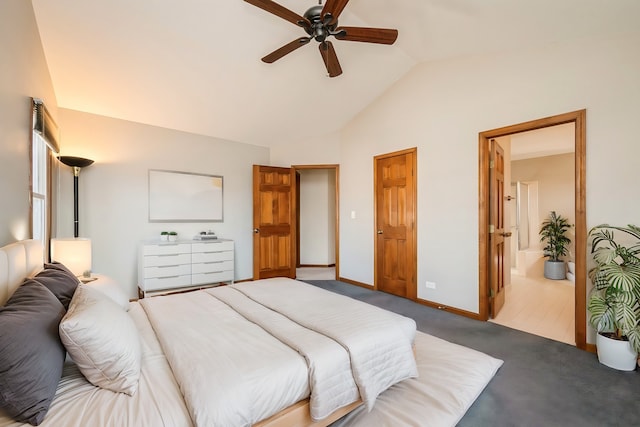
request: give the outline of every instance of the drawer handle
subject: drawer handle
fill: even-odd
[[[160,280],[173,279],[181,277],[177,275],[176,275],[174,276],[168,276],[162,277],[156,278]]]
[[[213,272],[211,272],[203,273],[207,275],[216,274],[222,273],[225,271],[217,271]]]
[[[161,257],[177,257],[183,254],[160,254],[156,256]]]
[[[223,261],[213,261],[209,262],[205,262],[202,264],[220,264],[225,262]]]
[[[181,266],[179,265],[166,265],[162,266],[157,266],[157,268],[173,268]]]

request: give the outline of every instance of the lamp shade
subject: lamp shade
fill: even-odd
[[[66,266],[71,272],[78,276],[82,275],[86,272],[90,272],[92,260],[91,253],[91,240],[86,238],[64,238],[60,239],[51,239],[51,260],[59,262]]]
[[[68,166],[73,167],[83,168],[88,166],[94,163],[94,161],[89,159],[71,156],[60,156],[59,159],[62,163]]]

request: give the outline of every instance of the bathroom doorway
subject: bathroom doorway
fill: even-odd
[[[575,235],[573,254],[576,260],[574,271],[575,282],[574,293],[574,328],[575,344],[578,348],[587,349],[586,336],[586,200],[585,177],[586,173],[586,109],[572,112],[490,130],[479,133],[479,298],[479,319],[489,320],[495,295],[493,291],[496,280],[511,283],[511,273],[510,264],[494,262],[493,242],[500,239],[495,234],[496,226],[492,223],[493,207],[502,205],[496,198],[496,193],[492,192],[492,168],[494,164],[491,153],[492,141],[498,138],[515,135],[530,131],[566,124],[574,128],[574,184],[573,188]],[[499,236],[506,236],[509,232],[507,228],[503,228]],[[511,251],[504,247],[504,253],[508,254]],[[547,211],[541,205],[538,211]],[[507,182],[506,189],[510,188],[510,181]],[[497,211],[501,214],[509,209]],[[542,293],[539,288],[535,288],[538,293]],[[546,308],[549,303],[542,303]],[[498,317],[498,311],[494,317]]]
[[[496,138],[504,148],[506,161],[505,178],[510,184],[507,190],[505,220],[511,233],[509,255],[505,257],[506,270],[505,279],[506,302],[498,315],[490,321],[509,327],[570,344],[575,346],[575,297],[573,277],[568,269],[565,279],[551,280],[544,277],[544,254],[539,232],[542,223],[552,210],[567,218],[571,224],[575,224],[575,130],[573,124],[569,123]],[[572,242],[565,260],[574,264],[575,228],[566,233]]]

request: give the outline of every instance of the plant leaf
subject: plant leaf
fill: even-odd
[[[613,310],[609,305],[604,297],[599,293],[593,293],[590,298],[588,304],[589,318],[589,322],[598,332],[603,331],[613,331],[614,327],[614,316]]]
[[[615,249],[608,247],[600,247],[593,251],[593,258],[595,262],[599,265],[611,264],[617,256]]]
[[[635,328],[628,330],[625,334],[630,342],[631,346],[636,352],[640,353],[640,327],[635,327]]]
[[[640,286],[640,268],[635,265],[620,265],[613,263],[612,264],[602,265],[600,268],[600,272],[610,284],[614,288],[620,291],[627,292],[632,292],[634,288]]]

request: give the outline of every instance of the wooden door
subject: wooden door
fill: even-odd
[[[417,294],[416,281],[416,235],[415,220],[416,216],[415,167],[415,148],[401,152],[378,156],[374,159],[375,183],[376,242],[375,247],[375,286],[377,290],[408,298],[415,299]]]
[[[253,250],[253,280],[274,277],[286,277],[295,278],[296,268],[296,251],[295,174],[294,169],[265,166],[253,165],[253,225],[254,229]]]
[[[491,317],[495,318],[505,302],[505,275],[504,268],[505,242],[504,240],[508,233],[505,232],[504,210],[504,170],[505,166],[504,151],[495,139],[490,139],[490,146],[491,155],[490,166],[490,224],[489,228],[490,242],[490,309]]]

